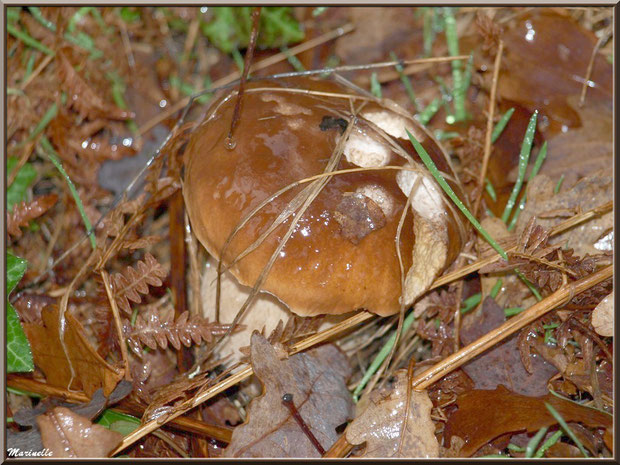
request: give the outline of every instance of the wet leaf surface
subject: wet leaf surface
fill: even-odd
[[[264,386],[264,393],[249,404],[247,421],[234,430],[231,442],[225,451],[225,457],[317,457],[321,456],[282,402],[283,394],[292,394],[293,401],[301,417],[323,448],[327,450],[339,438],[335,428],[351,418],[353,411],[353,403],[345,383],[350,373],[350,368],[343,354],[334,345],[324,345],[279,361],[276,349],[260,334],[253,333],[251,345],[251,359],[254,372]]]
[[[119,433],[93,423],[85,417],[79,415],[64,407],[57,407],[36,419],[40,429],[43,446],[51,451],[54,458],[65,458],[88,457],[99,458],[106,457],[111,450],[119,443],[123,436]]]
[[[529,431],[536,431],[543,427],[558,423],[545,407],[545,402],[551,404],[567,422],[579,422],[590,427],[597,427],[612,428],[612,416],[591,408],[585,407],[550,394],[542,397],[530,397],[517,394],[511,392],[503,386],[499,386],[494,390],[473,390],[459,396],[457,400],[458,410],[449,417],[444,432],[444,441],[449,441],[453,435],[461,437],[466,441],[461,451],[463,457],[470,456],[488,442],[508,432]]]
[[[407,408],[407,370],[400,370],[395,373],[396,379],[395,384],[389,388],[378,391],[373,391],[368,406],[348,427],[346,431],[346,438],[351,444],[358,445],[367,443],[361,458],[428,458],[439,457],[439,445],[435,436],[435,425],[431,419],[432,403],[426,391],[418,392],[411,390],[409,404]]]
[[[67,311],[66,316],[66,325],[62,333],[59,318],[59,310],[57,306],[48,306],[42,313],[43,325],[25,324],[24,328],[31,344],[35,364],[45,373],[47,381],[50,385],[66,388],[81,389],[90,397],[98,388],[103,388],[105,394],[111,393],[123,375],[123,369],[111,365],[101,358],[89,342],[80,323]],[[61,341],[61,333],[63,335],[69,358],[65,355]],[[72,378],[70,362],[75,372],[75,377]]]

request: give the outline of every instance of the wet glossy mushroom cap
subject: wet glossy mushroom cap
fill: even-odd
[[[350,120],[352,107],[359,115],[346,143],[338,169],[392,165],[420,166],[404,130],[405,125],[426,148],[441,170],[453,178],[453,172],[444,154],[430,134],[395,106],[393,110],[334,82],[296,78],[283,81],[262,81],[249,83],[244,94],[241,117],[235,130],[233,150],[225,142],[229,130],[234,106],[234,91],[213,103],[205,120],[194,132],[185,151],[184,197],[194,231],[207,250],[226,265],[252,244],[272,223],[293,197],[307,185],[298,186],[271,201],[238,232],[221,258],[222,247],[237,224],[262,201],[289,184],[323,172]],[[333,176],[302,216],[269,273],[262,289],[276,296],[298,315],[338,314],[364,308],[382,316],[399,312],[401,294],[409,305],[458,254],[462,241],[455,214],[445,204],[442,193],[430,175],[394,170],[373,170]],[[289,217],[257,248],[231,268],[233,275],[244,285],[253,286],[293,219]],[[400,218],[412,186],[415,190],[412,201],[413,213],[406,216],[400,240],[402,259],[409,284],[403,293],[395,239]],[[426,246],[415,247],[415,236],[435,236]]]

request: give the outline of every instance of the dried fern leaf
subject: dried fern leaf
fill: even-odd
[[[69,48],[64,48],[59,50],[57,54],[58,64],[58,74],[61,81],[70,98],[69,99],[73,108],[82,116],[92,120],[100,117],[104,117],[112,119],[125,120],[133,117],[132,113],[122,109],[104,101],[78,73],[73,67],[67,55]]]
[[[171,344],[178,351],[182,345],[186,347],[203,342],[209,343],[213,341],[215,336],[223,335],[230,326],[213,323],[197,315],[190,316],[188,310],[183,313],[174,321],[171,312],[168,317],[160,318],[159,313],[152,311],[145,316],[139,315],[129,336],[130,345],[134,351],[139,348],[141,343],[154,351],[158,348],[165,349]]]
[[[119,307],[128,314],[132,313],[129,301],[139,304],[142,300],[141,294],[145,295],[149,293],[149,286],[158,287],[162,285],[162,279],[167,275],[167,271],[151,254],[147,253],[144,261],[138,261],[135,267],[127,267],[124,273],[117,273],[111,277],[111,282],[114,292],[114,297]]]
[[[21,227],[27,227],[30,221],[41,216],[49,210],[57,201],[59,197],[55,194],[49,194],[40,196],[29,202],[24,201],[14,205],[12,212],[7,212],[7,231],[9,235],[18,238],[22,235]]]

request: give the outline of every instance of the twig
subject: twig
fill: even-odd
[[[137,429],[127,435],[114,451],[110,452],[110,456],[115,455],[148,434],[160,427],[164,424],[174,419],[240,382],[248,378],[253,374],[253,370],[251,366],[246,366],[245,368],[215,385],[210,387],[198,395],[184,407],[174,412],[166,418],[161,418],[155,419],[143,424]],[[311,336],[293,345],[289,351],[290,355],[300,352],[329,339],[334,336],[342,333],[355,326],[376,316],[376,315],[363,311],[344,321],[326,330]]]
[[[22,91],[34,80],[34,78],[38,76],[52,60],[55,57],[52,55],[47,55],[25,81],[19,86]]]
[[[131,377],[129,365],[129,360],[126,342],[123,333],[119,310],[115,298],[114,299],[112,288],[110,284],[109,275],[107,271],[101,268],[100,273],[104,286],[112,311],[113,316],[119,339],[119,345],[125,370],[125,379],[131,382]]]
[[[253,8],[252,15],[252,27],[249,41],[249,45],[245,54],[243,71],[240,80],[228,136],[225,141],[227,148],[232,149],[234,148],[236,144],[233,137],[236,126],[240,117],[242,100],[244,92],[246,80],[247,80],[257,41],[260,16],[262,7],[258,6]]]
[[[18,375],[9,375],[7,378],[7,386],[24,390],[41,395],[59,398],[71,403],[85,403],[91,400],[83,391],[71,391]],[[232,435],[232,431],[228,428],[213,425],[185,416],[180,416],[170,421],[169,426],[185,432],[198,434],[210,437],[226,443],[230,442]],[[112,410],[131,415],[140,417],[144,414],[139,405],[132,402],[123,401],[120,405],[115,406]]]
[[[498,253],[481,259],[471,264],[443,276],[439,278],[431,285],[430,290],[435,289],[463,277],[480,269],[496,261],[501,258]],[[549,233],[550,237],[557,235],[579,224],[612,210],[613,206],[613,201],[608,202],[569,219],[552,227]],[[505,252],[511,252],[517,249],[517,244],[505,248]]]
[[[496,96],[500,67],[504,44],[500,39],[494,63],[494,70],[490,96],[486,132],[485,138],[484,155],[481,169],[478,181],[478,186],[476,198],[473,209],[473,215],[477,217],[478,211],[482,196],[484,183],[491,153],[493,127],[493,123],[496,101]]]
[[[515,332],[539,318],[551,310],[567,302],[576,295],[613,276],[613,264],[572,284],[565,286],[516,316],[510,319],[505,323],[417,376],[411,382],[411,386],[417,391],[422,391],[452,371],[458,368],[494,345],[500,342]],[[342,457],[346,456],[353,446],[346,441],[346,431],[323,456],[329,458]]]
[[[333,445],[329,449],[322,457],[325,458],[341,458],[346,456],[350,452],[353,447],[353,445],[348,442],[346,438],[346,433],[343,433]]]
[[[580,293],[607,279],[613,275],[613,265],[609,265],[603,269],[580,280],[559,289],[555,292],[509,320],[502,325],[417,376],[412,382],[413,387],[419,391],[425,389],[441,378],[525,326],[531,323],[553,309],[568,302],[571,298]]]

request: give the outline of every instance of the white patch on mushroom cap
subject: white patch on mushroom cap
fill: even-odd
[[[261,100],[265,102],[270,102],[272,101],[277,103],[275,111],[283,115],[288,116],[300,114],[308,115],[312,114],[312,111],[299,105],[294,104],[287,100],[282,96],[276,94],[270,93],[261,94]]]
[[[406,196],[409,196],[414,185],[420,176],[422,176],[421,180],[417,182],[417,186],[413,194],[411,205],[416,212],[428,219],[432,219],[445,213],[442,196],[438,187],[432,179],[413,171],[399,171],[396,176],[396,180],[399,187]]]
[[[361,167],[378,167],[387,165],[392,156],[391,151],[387,146],[369,135],[358,130],[351,133],[345,144],[343,152],[348,162]]]
[[[377,126],[391,136],[407,140],[409,139],[405,130],[406,127],[410,128],[412,126],[410,121],[400,115],[393,112],[383,111],[369,111],[361,113],[363,117]],[[409,129],[411,133],[413,131]]]
[[[391,111],[366,111],[361,114],[365,119],[373,123],[392,137],[407,140],[409,140],[406,129],[413,135],[415,139],[419,141],[425,138],[426,136],[414,123],[403,116]]]
[[[369,198],[375,202],[381,209],[383,213],[386,217],[392,216],[394,208],[394,204],[392,199],[386,190],[382,187],[378,185],[371,184],[367,184],[356,189],[356,193],[361,194]]]

